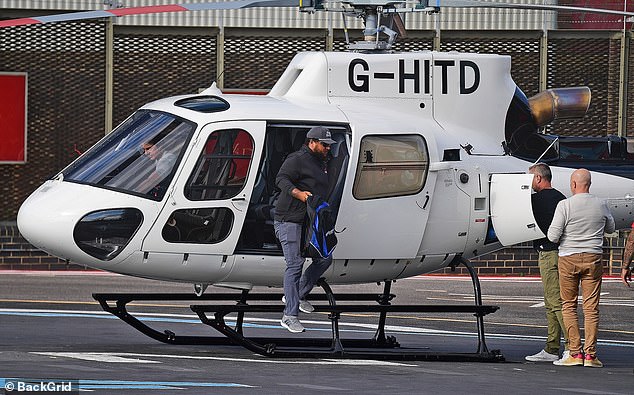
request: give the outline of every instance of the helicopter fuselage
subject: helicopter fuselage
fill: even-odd
[[[544,236],[535,225],[530,204],[531,177],[525,174],[531,162],[509,155],[505,148],[510,105],[519,92],[510,75],[510,56],[425,52],[407,53],[302,53],[296,56],[267,96],[225,95],[213,87],[197,95],[178,96],[149,103],[30,196],[21,207],[17,220],[21,232],[33,245],[53,255],[99,269],[147,278],[244,288],[282,285],[284,261],[271,227],[276,195],[275,176],[285,156],[300,147],[310,126],[328,126],[337,142],[332,147],[330,200],[337,211],[336,227],[338,243],[331,268],[324,274],[330,284],[373,282],[414,276],[447,267],[456,255],[468,258],[488,253],[509,244]],[[634,180],[593,171],[592,193],[621,202],[612,207],[621,227],[631,220],[624,207],[634,189]],[[569,196],[568,181],[573,168],[553,167],[553,185]],[[160,152],[152,156],[145,151],[153,145]]]

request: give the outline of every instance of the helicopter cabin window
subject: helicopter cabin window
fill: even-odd
[[[185,191],[185,196],[192,201],[199,201],[227,199],[236,196],[242,189],[246,181],[253,154],[253,139],[246,131],[237,129],[217,130],[209,136],[202,153],[187,184]]]
[[[421,191],[425,183],[429,162],[428,153],[425,141],[420,135],[397,135],[391,136],[383,135],[367,136],[361,140],[360,153],[353,189],[353,196],[359,200],[400,196],[416,194]]]
[[[234,218],[234,214],[230,209],[221,207],[222,208],[208,208],[176,210],[170,217],[162,230],[162,236],[166,241],[176,243],[214,244],[223,241],[229,234],[232,228]]]
[[[162,200],[175,173],[188,143],[197,125],[171,114],[155,111],[142,110],[137,112],[69,166],[63,170],[64,180],[130,193],[154,200]]]

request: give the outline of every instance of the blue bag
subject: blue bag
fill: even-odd
[[[337,238],[335,232],[335,216],[329,204],[319,196],[310,196],[307,201],[307,212],[308,220],[304,240],[303,257],[320,258],[326,258],[331,256],[337,244]]]

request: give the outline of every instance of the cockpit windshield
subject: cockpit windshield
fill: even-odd
[[[183,155],[183,151],[196,128],[195,124],[171,114],[156,111],[140,110],[78,159],[63,171],[65,181],[77,182],[140,195],[155,200],[162,200]]]

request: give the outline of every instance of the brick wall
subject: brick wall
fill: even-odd
[[[509,275],[520,276],[539,275],[539,268],[537,264],[538,255],[532,246],[532,242],[529,242],[502,249],[492,253],[481,256],[471,260],[479,275]],[[625,241],[628,232],[618,232],[604,239],[604,251],[603,255],[604,275],[620,275]],[[443,269],[442,273],[449,274],[468,274],[467,270],[460,265],[453,273],[450,268]]]
[[[20,234],[16,225],[10,222],[8,223],[0,223],[0,270],[84,270],[85,266],[71,264],[67,264],[66,261],[51,256],[29,244]]]
[[[84,270],[89,269],[82,265],[73,264],[47,254],[31,245],[21,236],[15,223],[7,222],[0,224],[0,270]],[[528,276],[539,275],[539,269],[537,265],[537,253],[533,250],[531,242],[503,249],[480,257],[471,261],[479,275],[499,275]],[[604,274],[609,275],[620,275],[624,245],[624,237],[628,234],[619,232],[619,234],[605,239],[604,260]],[[448,268],[438,273],[467,275],[467,270],[460,266],[453,272]]]

